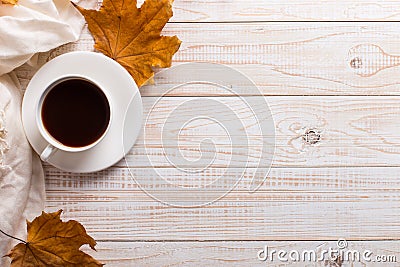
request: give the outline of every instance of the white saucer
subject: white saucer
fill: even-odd
[[[95,172],[109,167],[121,160],[134,144],[140,131],[142,122],[142,103],[140,94],[136,84],[131,76],[123,67],[113,60],[99,53],[89,52],[72,52],[57,57],[44,65],[34,76],[27,87],[24,97],[22,107],[22,118],[25,131],[27,137],[34,150],[39,154],[43,151],[47,143],[40,133],[36,121],[36,109],[40,97],[50,83],[58,78],[67,75],[83,75],[96,81],[100,81],[109,95],[112,108],[112,116],[110,128],[103,140],[94,147],[82,152],[66,152],[59,150],[52,155],[48,162],[58,168],[66,171],[77,172]],[[128,140],[123,140],[125,135]]]

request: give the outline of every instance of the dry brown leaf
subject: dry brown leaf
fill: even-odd
[[[16,5],[18,2],[18,0],[1,0],[2,5],[3,4],[7,4]]]
[[[139,87],[142,85],[154,75],[152,67],[170,67],[171,63],[172,57],[179,48],[181,41],[175,36],[160,36],[162,30],[165,25],[172,16],[172,0],[146,0],[140,8],[137,8],[137,0],[104,0],[102,6],[99,11],[93,10],[87,10],[77,6],[79,11],[83,14],[88,24],[89,29],[95,40],[95,49],[112,58],[125,67],[135,80]]]
[[[26,267],[43,267],[47,266],[62,267],[75,267],[79,266],[96,267],[103,265],[89,255],[79,250],[82,245],[87,244],[94,250],[96,243],[94,239],[87,234],[85,229],[81,224],[76,221],[71,220],[67,222],[62,222],[60,218],[61,210],[53,213],[48,213],[42,212],[42,214],[31,222],[27,222],[27,229],[28,233],[27,242],[17,244],[6,256],[12,258],[11,267],[23,266]]]

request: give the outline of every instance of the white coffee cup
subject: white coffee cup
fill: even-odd
[[[110,98],[108,92],[101,87],[103,86],[92,79],[79,75],[66,75],[55,80],[48,85],[46,89],[40,97],[36,109],[36,122],[41,135],[45,139],[48,144],[45,148],[40,154],[41,160],[47,162],[49,159],[56,151],[61,150],[67,152],[81,152],[89,149],[97,145],[106,135],[109,130],[111,124],[112,118],[112,110]],[[89,144],[84,146],[74,147],[66,145],[52,136],[46,128],[45,124],[43,120],[43,104],[47,96],[51,90],[61,83],[70,80],[81,80],[86,81],[96,86],[105,96],[107,100],[109,109],[109,118],[108,123],[106,128],[99,138],[98,138],[93,142]]]

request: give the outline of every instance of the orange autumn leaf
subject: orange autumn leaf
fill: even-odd
[[[94,239],[87,234],[85,229],[81,224],[76,221],[71,220],[63,223],[60,218],[61,210],[57,212],[51,213],[42,212],[42,214],[31,222],[27,222],[27,229],[28,233],[27,242],[17,244],[6,256],[12,258],[11,267],[23,266],[26,267],[43,267],[47,266],[62,267],[75,267],[79,266],[96,267],[103,265],[89,255],[79,250],[82,245],[87,244],[94,250],[96,243]]]
[[[172,16],[172,0],[146,0],[140,8],[137,8],[137,0],[104,0],[99,11],[93,10],[87,10],[81,7],[77,7],[86,19],[89,29],[93,36],[95,41],[95,49],[120,63],[132,76],[139,87],[155,75],[151,67],[171,67],[172,56],[176,53],[180,46],[181,42],[176,36],[161,36],[161,31],[165,25]]]
[[[1,0],[2,5],[3,4],[7,4],[16,5],[18,2],[18,0]]]

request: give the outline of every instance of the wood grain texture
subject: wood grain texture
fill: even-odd
[[[282,250],[289,252],[293,250],[300,251],[309,250],[315,251],[317,256],[330,247],[336,248],[336,242],[329,241],[307,242],[281,242],[270,241],[266,242],[187,242],[183,243],[169,242],[99,242],[96,248],[99,252],[86,251],[106,264],[106,266],[120,267],[143,266],[199,266],[273,266],[275,267],[288,265],[293,266],[334,267],[339,267],[382,266],[398,266],[397,262],[376,263],[372,263],[362,259],[362,255],[360,262],[356,261],[347,261],[340,264],[339,261],[327,260],[319,262],[279,262],[275,254],[275,261],[270,261],[262,262],[257,259],[257,252],[267,246],[271,250],[281,251]],[[368,242],[348,241],[349,246],[347,251],[360,251],[362,254],[366,249],[373,252],[371,259],[376,260],[376,256],[395,256],[398,261],[400,258],[400,243],[387,241],[385,242]]]
[[[166,34],[177,34],[184,41],[180,50],[173,59],[177,63],[183,63],[196,61],[222,63],[233,67],[247,75],[260,89],[264,95],[398,95],[400,87],[396,78],[399,71],[398,63],[399,47],[396,41],[400,37],[397,23],[331,23],[327,24],[315,23],[235,23],[233,24],[188,24],[170,25],[165,29]],[[161,76],[156,81],[156,86],[141,89],[144,95],[149,95],[159,94],[166,91],[164,87],[170,88],[180,82],[180,77]],[[173,91],[177,93],[197,95],[201,94],[203,90],[186,90],[184,86],[181,91]],[[247,89],[234,84],[235,91],[242,95],[246,95]],[[220,90],[204,91],[204,94],[221,94]],[[171,81],[170,85],[164,85],[165,81]]]
[[[174,18],[164,29],[164,35],[178,35],[184,44],[174,58],[174,65],[196,61],[227,64],[245,74],[258,86],[270,105],[276,127],[276,151],[273,166],[267,179],[256,193],[249,193],[248,189],[259,153],[260,137],[248,112],[230,92],[205,85],[183,86],[168,93],[164,103],[154,109],[155,115],[127,158],[108,170],[91,174],[70,174],[45,164],[48,210],[65,209],[65,219],[78,219],[99,242],[96,257],[111,266],[266,266],[256,260],[256,252],[266,244],[274,248],[295,249],[318,249],[335,243],[323,240],[337,240],[340,236],[350,240],[371,240],[367,242],[351,242],[350,247],[356,249],[370,249],[377,254],[399,255],[399,242],[378,240],[399,240],[400,222],[399,182],[400,160],[398,119],[400,114],[400,49],[398,43],[400,36],[400,5],[398,1],[346,0],[313,1],[309,0],[263,1],[174,0]],[[211,157],[210,151],[200,151],[199,142],[211,136],[217,148],[215,161],[206,170],[189,174],[172,166],[166,157],[160,138],[163,117],[182,102],[199,97],[213,96],[239,114],[249,134],[250,146],[229,147],[229,137],[211,122],[194,123],[182,130],[180,147],[172,147],[190,159],[197,159],[202,152]],[[202,208],[176,208],[162,204],[142,191],[158,192],[166,198],[190,203],[197,192],[175,194],[174,186],[200,187],[212,183],[216,179],[222,179],[209,193],[230,193],[218,201]],[[40,55],[38,67],[33,68],[25,65],[17,70],[23,89],[40,65],[59,54],[76,50],[93,50],[93,40],[86,27],[79,41]],[[145,110],[148,115],[154,97],[163,96],[169,89],[182,83],[181,77],[158,71],[154,85],[141,88]],[[242,96],[253,96],[243,84],[228,81],[226,85]],[[152,171],[153,167],[172,185],[160,186]],[[343,263],[339,266],[379,266],[375,263]],[[306,266],[338,266],[334,263],[323,262]],[[243,172],[246,161],[249,165],[236,187],[232,186]],[[139,185],[131,179],[129,171],[139,180],[144,182]],[[240,156],[229,165],[232,153]],[[205,241],[233,240],[237,242],[198,242]],[[184,165],[187,169],[196,170],[194,166]],[[278,243],[266,240],[289,240]],[[283,266],[279,262],[268,266]],[[395,262],[384,266],[399,266]],[[220,178],[226,172],[231,175]],[[305,266],[301,263],[292,266]]]
[[[397,78],[400,71],[400,47],[397,41],[400,37],[400,23],[292,23],[221,23],[217,24],[197,23],[168,24],[163,32],[167,35],[178,35],[183,42],[180,50],[174,57],[174,65],[196,61],[227,64],[248,76],[260,88],[262,95],[400,95],[400,85]],[[144,86],[141,90],[142,96],[163,96],[168,90],[182,83],[182,75],[176,76],[167,71],[156,75],[155,86]],[[93,40],[86,28],[79,42],[60,47],[52,52],[42,54],[38,63],[42,64],[47,60],[65,52],[77,50],[93,50]],[[232,94],[217,87],[198,86],[194,87],[183,86],[169,93],[174,96],[227,95]],[[35,71],[31,67],[25,66],[18,69],[17,73],[24,88]],[[231,86],[235,92],[241,95],[249,95],[249,89],[233,79],[222,85]]]
[[[160,203],[143,192],[132,179],[127,169],[115,167],[95,174],[73,174],[62,172],[52,167],[46,166],[47,209],[54,210],[61,208],[65,210],[64,218],[79,219],[97,240],[279,240],[317,240],[336,239],[340,237],[356,240],[398,239],[400,227],[398,220],[400,212],[398,173],[400,168],[272,168],[269,177],[257,192],[251,193],[247,190],[249,183],[249,174],[253,170],[248,170],[236,188],[231,189],[235,181],[227,180],[220,186],[210,190],[210,195],[215,191],[222,193],[231,191],[228,195],[216,202],[200,208],[176,208]],[[148,182],[140,186],[149,191],[156,190],[169,200],[191,201],[195,192],[177,195],[172,185],[188,185],[197,186],[219,178],[224,169],[209,169],[196,177],[179,174],[171,168],[158,169],[163,177],[172,183],[170,187],[158,187],[157,179],[149,175],[150,169],[135,168],[131,173],[136,177],[148,178]],[[237,174],[243,170],[237,169]]]
[[[169,207],[150,199],[146,202],[128,201],[135,198],[136,194],[129,192],[122,194],[111,191],[101,194],[79,190],[79,192],[64,194],[59,201],[60,192],[48,192],[48,200],[47,209],[53,211],[63,207],[68,217],[78,220],[85,225],[95,239],[117,240],[152,240],[156,241],[169,240],[179,241],[230,240],[313,240],[337,239],[340,235],[350,239],[361,240],[398,240],[399,225],[398,220],[400,207],[398,193],[388,193],[380,194],[366,193],[339,201],[328,201],[325,197],[326,193],[310,195],[305,197],[293,195],[293,201],[271,201],[262,193],[259,198],[245,196],[227,201],[220,201],[203,208],[194,209]],[[279,199],[281,194],[277,193],[274,197]],[[299,200],[303,198],[310,199],[306,201]]]
[[[326,193],[329,198],[329,192],[347,194],[361,192],[397,192],[400,188],[400,179],[398,175],[400,168],[396,167],[386,168],[388,167],[363,168],[357,167],[353,168],[271,168],[267,178],[263,184],[256,192],[261,193],[286,192],[284,200],[294,200],[290,193],[311,194],[316,192]],[[45,164],[46,176],[46,189],[50,192],[75,192],[81,190],[88,192],[92,191],[103,196],[107,194],[107,190],[119,191],[122,195],[125,191],[134,192],[143,192],[132,178],[131,174],[135,177],[148,178],[147,184],[140,184],[145,189],[153,189],[157,186],[155,177],[149,176],[150,171],[145,168],[122,168],[115,166],[103,171],[92,173],[81,173],[75,174],[62,171],[48,164]],[[172,182],[171,186],[161,188],[157,190],[168,192],[176,184],[182,185],[201,186],[221,177],[226,170],[222,168],[210,168],[199,173],[195,176],[191,176],[172,168],[160,168],[160,174],[167,180]],[[244,172],[243,177],[235,187],[233,192],[249,194],[248,189],[250,182],[249,178],[255,169],[249,168]],[[215,184],[214,190],[223,191],[230,190],[235,179],[230,179],[226,179],[226,184]],[[243,168],[231,168],[234,177],[242,173]],[[135,201],[146,201],[150,199],[138,193],[138,199],[131,199]],[[52,200],[62,201],[65,195],[58,195],[54,193]],[[272,200],[280,200],[275,198],[271,195]]]
[[[400,129],[396,122],[400,115],[400,98],[396,97],[266,97],[269,104],[275,124],[275,150],[273,166],[282,167],[367,166],[400,166],[399,133]],[[247,143],[231,144],[236,133],[228,133],[222,128],[237,121],[230,121],[229,110],[223,113],[227,119],[217,122],[206,119],[192,122],[186,125],[183,120],[171,129],[163,126],[173,110],[181,109],[183,114],[195,117],[198,112],[209,107],[205,106],[197,108],[182,104],[201,98],[189,97],[165,97],[154,105],[155,99],[144,96],[144,128],[134,148],[128,153],[127,160],[129,165],[135,167],[171,167],[171,161],[178,161],[182,156],[178,151],[191,160],[195,160],[202,156],[214,167],[244,167],[247,163],[251,167],[257,167],[261,155],[260,148],[262,141],[256,120],[251,112],[261,114],[266,113],[263,106],[246,107],[246,98],[230,97],[211,97],[207,99],[218,101],[238,116],[248,134]],[[319,139],[315,144],[306,141],[306,134],[310,129],[319,134]],[[199,146],[202,140],[210,138],[216,147],[216,151]],[[163,130],[174,133],[166,137],[162,135]],[[209,110],[207,114],[212,118],[214,110]],[[189,161],[181,166],[194,166]],[[167,150],[171,145],[176,150]],[[179,144],[173,143],[179,137]],[[127,166],[124,161],[120,166]],[[268,116],[262,119],[268,120]]]
[[[174,5],[174,13],[173,22],[210,22],[233,21],[328,21],[362,21],[366,20],[383,21],[394,21],[400,19],[400,7],[398,1],[382,0],[354,0],[356,1],[336,0],[319,1],[311,0],[285,0],[287,1],[273,0],[268,1],[262,0],[254,0],[250,2],[246,0],[228,0],[224,1],[214,0],[175,0]],[[143,0],[137,2],[142,4]]]

